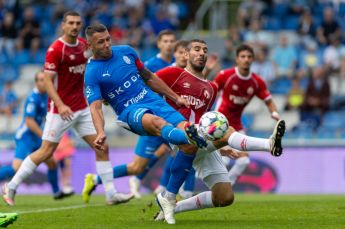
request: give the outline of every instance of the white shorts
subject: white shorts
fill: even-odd
[[[46,122],[44,127],[42,139],[52,142],[58,143],[67,129],[72,128],[76,131],[80,138],[81,137],[97,134],[94,126],[89,108],[84,109],[73,113],[73,117],[71,121],[62,120],[61,115],[49,112],[46,117]]]
[[[220,183],[222,182],[226,183],[230,183],[229,177],[228,175],[228,171],[223,162],[220,153],[217,151],[209,152],[203,149],[199,149],[195,158],[193,162],[193,166],[196,172],[197,177],[203,181],[209,189],[213,189],[212,188],[216,183]]]

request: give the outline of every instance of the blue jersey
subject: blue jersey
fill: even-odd
[[[26,99],[24,106],[24,115],[23,120],[19,128],[17,129],[16,134],[16,139],[24,139],[24,138],[30,141],[40,140],[40,137],[39,137],[35,134],[26,126],[25,119],[28,117],[34,118],[34,119],[37,123],[39,126],[43,126],[44,121],[47,113],[47,104],[48,98],[47,94],[42,94],[35,88],[29,95]]]
[[[158,100],[162,100],[162,98],[152,91],[145,83],[140,76],[139,71],[143,67],[134,49],[126,45],[112,46],[112,57],[106,60],[96,60],[90,59],[87,64],[85,72],[85,79],[86,95],[89,104],[97,100],[105,99],[113,108],[117,115],[119,115],[127,108],[135,104],[149,104],[154,101]]]
[[[175,62],[175,61],[174,57],[171,62],[167,62],[160,57],[160,54],[157,54],[157,55],[149,59],[144,63],[145,67],[151,71],[152,72],[157,72],[157,71],[169,66]]]

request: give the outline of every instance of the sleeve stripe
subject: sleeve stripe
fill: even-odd
[[[144,65],[138,57],[135,61],[136,67],[137,65],[138,70],[142,70],[144,66]]]

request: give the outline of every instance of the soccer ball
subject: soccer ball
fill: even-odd
[[[211,141],[219,140],[220,139],[224,136],[228,129],[229,125],[227,118],[221,113],[216,111],[211,111],[202,115],[202,116],[199,123],[199,129],[201,133],[205,136],[205,138]]]

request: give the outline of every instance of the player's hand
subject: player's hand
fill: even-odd
[[[58,110],[58,111],[60,115],[63,120],[72,121],[73,116],[73,112],[70,108],[70,107],[64,104],[62,105],[58,107],[57,106]]]
[[[100,150],[104,150],[105,148],[104,149],[104,144],[106,140],[106,136],[104,132],[102,133],[97,134],[97,136],[94,142],[94,145],[96,149]]]
[[[205,68],[211,70],[215,68],[218,63],[218,58],[217,54],[213,53],[209,55],[206,63]]]
[[[219,151],[222,156],[224,156],[228,157],[232,159],[238,159],[240,156],[236,151],[228,148],[224,149],[220,149]]]
[[[190,107],[190,103],[185,99],[179,96],[177,99],[176,104],[179,106],[184,106],[188,108]]]
[[[274,120],[279,121],[280,119],[279,113],[277,112],[273,112],[272,111],[271,116]]]

